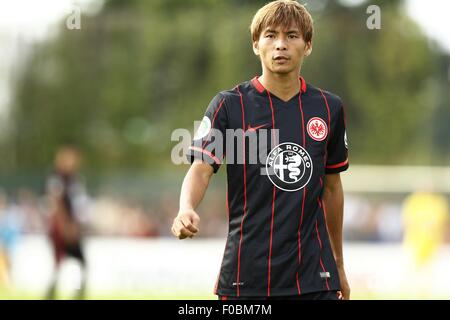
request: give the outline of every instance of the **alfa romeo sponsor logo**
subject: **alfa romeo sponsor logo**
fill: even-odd
[[[266,171],[269,178],[276,187],[282,190],[291,192],[299,190],[305,187],[310,181],[313,171],[313,163],[311,157],[305,149],[297,144],[288,142],[286,143],[282,143],[272,149],[267,158],[266,165]]]
[[[315,140],[318,141],[322,141],[326,138],[328,133],[328,129],[326,124],[324,120],[318,117],[313,117],[308,121],[307,126],[307,131],[310,137]]]

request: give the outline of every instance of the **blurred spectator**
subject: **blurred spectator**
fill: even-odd
[[[15,248],[18,242],[23,222],[23,217],[20,208],[14,204],[8,204],[8,199],[7,194],[0,190],[0,285],[3,284],[7,287],[11,285],[10,272],[11,274],[11,262]]]
[[[429,192],[415,192],[406,198],[403,205],[404,239],[405,248],[412,256],[413,261],[418,268],[426,264],[432,260],[444,239],[444,235],[448,218],[448,205],[447,200],[444,196],[437,193]]]
[[[93,230],[97,234],[101,235],[118,236],[141,237],[152,237],[159,236],[159,225],[156,214],[155,216],[152,211],[146,212],[143,210],[143,206],[134,201],[127,201],[119,200],[116,198],[102,197],[93,203],[92,208],[96,213],[92,220]]]
[[[447,199],[442,195],[431,190],[414,192],[405,199],[403,206],[404,238],[403,242],[408,264],[407,270],[409,279],[415,279],[406,283],[406,288],[415,299],[427,299],[433,294],[431,290],[434,276],[434,262],[443,241],[448,219],[448,206]],[[413,283],[412,287],[408,287]]]
[[[402,241],[402,237],[403,227],[402,220],[401,203],[386,202],[382,202],[376,209],[374,213],[376,221],[377,240],[383,242],[398,242]]]
[[[83,186],[79,181],[77,175],[81,159],[81,155],[77,149],[71,146],[62,146],[56,153],[53,172],[50,176],[47,182],[47,194],[49,199],[50,209],[50,217],[49,236],[53,247],[55,263],[55,271],[49,288],[47,294],[47,299],[54,299],[56,295],[57,281],[59,274],[61,263],[66,256],[72,257],[78,260],[80,264],[82,273],[81,281],[76,298],[84,298],[84,294],[86,283],[86,276],[87,269],[85,257],[82,247],[82,238],[83,234],[82,225],[82,221],[85,216],[82,211],[85,207],[87,197]]]
[[[42,209],[39,202],[39,199],[34,192],[28,189],[24,188],[20,188],[17,193],[17,205],[20,211],[23,218],[22,233],[41,233],[45,232],[45,225],[46,221],[43,216]]]
[[[371,212],[372,208],[369,201],[365,198],[352,194],[346,195],[346,197],[344,208],[344,224],[343,229],[344,235],[344,239],[348,241],[367,241],[374,240],[375,236],[374,226],[371,219],[372,215]]]

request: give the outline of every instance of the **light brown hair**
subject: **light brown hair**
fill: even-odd
[[[276,27],[281,26],[288,28],[293,23],[297,24],[298,28],[301,32],[304,41],[307,42],[311,41],[313,36],[313,20],[311,16],[304,6],[293,0],[278,0],[269,3],[259,9],[253,18],[250,28],[253,41],[257,41],[264,30],[268,27]]]

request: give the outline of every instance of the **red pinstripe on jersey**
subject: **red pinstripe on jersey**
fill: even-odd
[[[271,221],[270,238],[269,250],[268,265],[268,296],[270,296],[270,286],[271,266],[272,246],[273,234],[273,230],[274,218],[275,208],[276,188],[277,187],[273,186],[273,190],[272,209]],[[268,96],[272,115],[272,128],[275,129],[275,125],[274,114],[273,104],[269,91],[267,91]],[[275,141],[274,135],[274,131],[272,131],[272,141]]]
[[[242,124],[243,134],[242,132],[243,138],[243,167],[244,195],[244,199],[243,216],[241,221],[240,232],[240,237],[238,253],[238,265],[236,285],[237,291],[237,296],[240,297],[240,260],[242,243],[243,235],[243,229],[244,221],[246,213],[247,205],[247,197],[246,174],[246,161],[245,156],[246,152],[245,143],[245,113],[244,108],[243,97],[240,91],[238,85],[236,88],[240,96],[240,101],[242,113]]]
[[[319,242],[320,249],[322,252],[322,249],[323,245],[320,237],[318,228],[318,224],[317,219],[315,225],[316,230],[317,238]],[[320,258],[320,264],[322,268],[322,269],[325,273],[327,272],[325,268],[321,256]],[[325,277],[326,281],[326,286],[329,291],[330,289],[327,277],[326,279]]]
[[[323,90],[319,88],[319,90],[324,100],[327,112],[328,118],[328,134],[326,146],[325,151],[324,161],[324,165],[326,166],[328,154],[328,145],[331,138],[331,119],[330,110],[327,98],[326,97],[323,92]],[[316,221],[316,231],[318,240],[320,244],[320,248],[322,252],[322,244],[320,237],[319,231],[317,225],[317,219]],[[328,228],[326,223],[326,219],[324,209],[321,204],[321,202],[319,199],[319,207],[321,207],[324,215],[324,221],[327,233],[328,233]],[[324,272],[327,272],[323,263],[322,258],[322,253],[320,255],[320,263],[322,268]],[[329,289],[329,285],[327,277],[326,279],[326,284],[328,291]],[[323,186],[323,182],[321,176],[320,179],[321,186]]]
[[[320,209],[321,207],[323,212],[325,224],[328,237],[330,238],[329,235],[329,231],[327,223],[327,216],[326,209],[324,204],[323,199],[318,198],[318,202]],[[321,177],[320,176],[320,180],[321,188],[323,185],[323,181]],[[324,271],[326,272],[326,271],[323,265],[322,261],[321,260],[321,264]],[[326,279],[327,288],[328,287],[329,287],[328,283],[328,279]]]
[[[228,193],[228,185],[227,183],[226,190],[226,206],[228,221],[228,226],[230,222],[229,204]],[[219,282],[220,280],[221,270],[219,270],[219,273],[217,278],[215,287],[214,292],[215,295],[217,295],[217,291]],[[227,236],[226,245],[225,243],[224,253],[222,259],[221,265],[222,267],[224,257],[225,255],[225,251],[227,247],[229,238]]]
[[[330,122],[331,124],[330,109],[328,103],[328,101],[322,90],[322,89],[319,88],[319,90],[324,100],[328,116],[328,134],[326,146],[325,151],[324,161],[324,165],[326,166],[328,155],[328,146],[331,136],[331,127]]]
[[[304,206],[306,194],[306,186],[303,190],[302,202],[301,207],[301,213],[298,232],[298,260],[299,266],[300,268],[301,260],[301,229],[303,221],[304,211]],[[299,96],[299,107],[301,116],[302,124],[302,137],[303,147],[306,150],[305,124],[301,95],[300,93]],[[297,281],[297,287],[299,295],[301,294],[301,290],[300,283],[298,276],[298,271],[296,275]],[[301,78],[302,82],[302,84],[304,83],[303,78]],[[302,89],[302,91],[306,91],[306,87],[305,90]]]
[[[225,99],[222,99],[222,100],[219,105],[219,106],[214,114],[211,126],[211,129],[214,128],[214,125],[216,117],[221,108],[224,103]],[[207,137],[204,141],[202,145],[202,148],[204,148],[209,139],[211,135],[212,131],[210,130]]]
[[[326,97],[321,89],[319,89],[320,92],[325,102],[326,107],[328,115],[328,132],[329,132],[327,141],[327,145],[330,140],[331,132],[331,127],[330,123],[331,123],[330,109],[328,103],[328,101]]]

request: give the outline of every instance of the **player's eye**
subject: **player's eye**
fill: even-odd
[[[268,34],[267,33],[266,38],[273,38],[274,36],[274,34]]]
[[[298,35],[294,34],[290,34],[288,37],[291,39],[299,38],[298,37]]]

